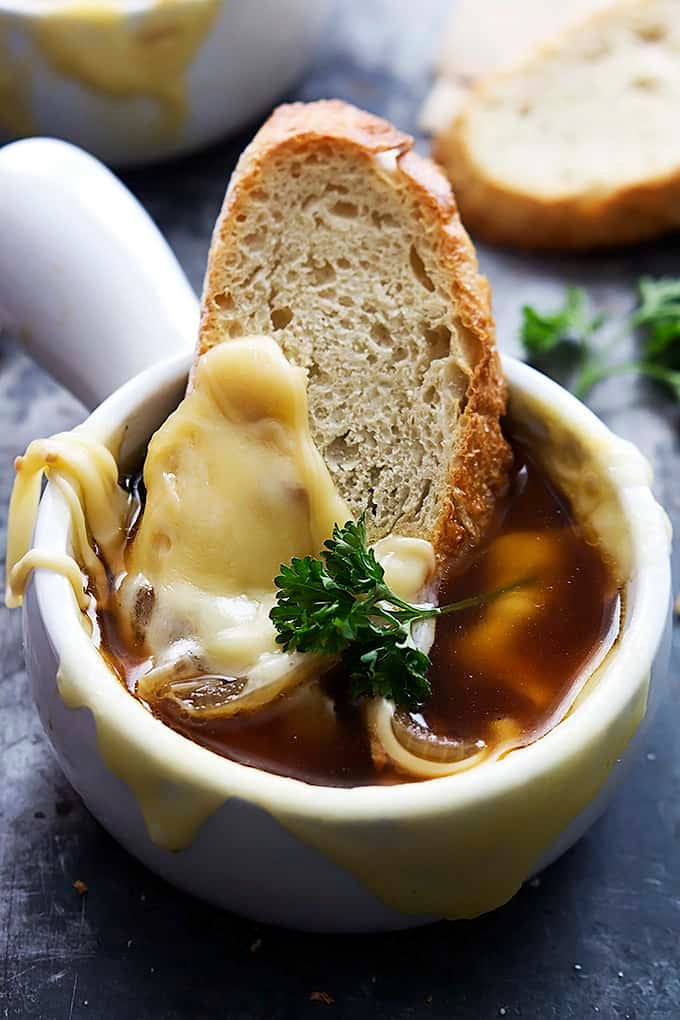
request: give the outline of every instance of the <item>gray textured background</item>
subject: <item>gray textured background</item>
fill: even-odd
[[[388,1018],[585,1017],[678,1018],[680,1014],[680,742],[675,691],[658,717],[632,774],[609,811],[576,848],[496,914],[473,922],[437,925],[417,932],[376,937],[318,937],[267,929],[212,910],[174,891],[127,856],[93,821],[56,767],[33,708],[21,650],[20,615],[0,609],[0,1016],[15,1018],[115,1018],[119,1020],[319,1016]],[[316,64],[291,96],[306,99],[336,95],[394,119],[401,127],[415,131],[416,113],[429,81],[428,67],[447,9],[446,1],[344,0]],[[588,259],[533,257],[480,250],[481,262],[493,285],[501,348],[515,353],[520,304],[527,300],[544,307],[559,299],[566,283],[584,284],[601,307],[625,310],[633,300],[633,283],[642,272],[680,274],[678,238],[657,245]],[[195,287],[199,289],[211,230],[229,172],[251,129],[229,143],[173,164],[124,175],[174,248]],[[84,410],[28,361],[9,336],[0,338],[0,552],[3,556],[12,459],[32,438],[73,426]],[[657,491],[680,531],[679,411],[656,389],[620,379],[599,389],[591,403],[611,426],[640,445],[655,467]],[[309,999],[314,991],[327,991],[334,1000],[330,1006]],[[85,880],[90,890],[82,899],[71,887],[75,879]],[[676,626],[673,673],[680,669],[680,639]],[[676,555],[675,590],[680,588]]]

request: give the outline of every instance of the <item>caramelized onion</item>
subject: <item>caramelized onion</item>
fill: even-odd
[[[491,762],[521,745],[521,731],[517,721],[505,716],[490,724],[487,740],[456,740],[436,735],[404,713],[397,712],[393,703],[385,699],[376,699],[367,706],[366,713],[374,760],[387,758],[398,771],[421,779],[445,777],[463,771],[487,761]]]
[[[176,679],[156,691],[156,698],[170,698],[175,701],[187,712],[204,717],[213,717],[221,712],[228,704],[241,696],[247,683],[247,678],[241,677],[237,678],[206,674],[187,679]]]
[[[137,695],[147,702],[168,698],[175,701],[189,714],[205,719],[224,718],[246,711],[252,711],[272,701],[285,691],[291,690],[304,681],[328,668],[329,660],[312,654],[290,653],[264,653],[246,675],[234,676],[208,672],[209,667],[204,660],[197,645],[191,639],[179,639],[171,648],[166,659],[141,676],[137,682]]]
[[[485,741],[468,739],[461,740],[438,735],[402,711],[395,711],[391,723],[394,735],[405,750],[427,761],[447,764],[458,763],[484,750],[486,746]]]
[[[484,760],[488,755],[489,749],[484,743],[453,741],[438,737],[425,731],[418,734],[416,726],[405,723],[403,718],[396,719],[395,705],[385,699],[376,699],[367,706],[367,722],[373,741],[377,742],[397,770],[421,779],[428,779],[442,777],[463,771]]]
[[[188,639],[180,639],[171,646],[166,657],[145,673],[138,677],[136,694],[145,700],[149,701],[159,696],[161,691],[175,682],[191,679],[201,673],[204,669],[199,649],[194,642]]]

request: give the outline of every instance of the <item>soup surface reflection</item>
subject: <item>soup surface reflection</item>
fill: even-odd
[[[418,730],[464,741],[496,740],[499,721],[511,719],[516,747],[539,738],[565,714],[588,674],[588,664],[614,642],[618,631],[620,599],[613,577],[598,548],[589,543],[572,516],[569,503],[518,444],[514,444],[515,461],[511,486],[485,544],[462,570],[447,581],[439,597],[442,604],[498,588],[521,579],[527,582],[523,588],[492,603],[440,618],[431,655],[432,698],[402,723]],[[202,720],[184,711],[173,698],[161,698],[147,706],[164,723],[195,742],[235,761],[316,784],[345,787],[413,781],[373,754],[360,706],[350,700],[347,679],[338,668],[261,708],[229,718]],[[142,653],[126,647],[111,615],[99,613],[105,655],[133,695],[137,677],[145,665]]]

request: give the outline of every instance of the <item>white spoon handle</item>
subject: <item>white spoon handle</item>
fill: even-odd
[[[126,380],[158,360],[191,349],[195,342],[198,323],[198,302],[173,253],[145,211],[121,182],[97,160],[70,144],[51,139],[36,138],[17,142],[0,149],[0,307],[20,331],[29,352],[47,371],[91,409]]]

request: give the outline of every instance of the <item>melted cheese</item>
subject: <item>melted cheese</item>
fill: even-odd
[[[352,516],[336,491],[328,471],[310,436],[307,413],[305,371],[289,364],[276,343],[267,337],[250,337],[216,346],[199,360],[191,391],[150,441],[144,471],[148,502],[128,559],[128,571],[143,573],[153,584],[171,591],[176,584],[188,580],[201,590],[218,596],[268,593],[281,565],[293,556],[316,555],[335,524]]]
[[[398,597],[411,602],[417,601],[435,577],[436,561],[432,544],[426,540],[395,535],[390,535],[374,544],[376,557],[383,567],[387,584]]]
[[[103,567],[89,543],[91,535],[112,569],[120,562],[128,500],[118,483],[118,467],[112,450],[87,427],[82,426],[70,432],[31,442],[24,456],[15,460],[16,477],[9,508],[5,599],[8,607],[13,608],[22,605],[24,591],[33,570],[41,568],[57,571],[69,579],[80,608],[84,609],[89,601],[85,594],[79,565],[73,557],[30,548],[44,474],[57,484],[68,503],[71,514],[74,553],[87,572],[99,598],[106,597],[106,580]]]
[[[316,556],[335,525],[351,518],[309,433],[305,371],[288,363],[278,345],[269,337],[251,336],[215,347],[198,361],[190,391],[150,441],[143,474],[148,498],[134,541],[127,542],[129,500],[118,485],[118,470],[112,450],[85,428],[31,444],[24,458],[19,458],[11,511],[8,586],[8,602],[18,605],[30,573],[37,565],[61,571],[70,579],[82,611],[88,607],[79,564],[86,570],[101,606],[105,599],[130,643],[149,652],[148,669],[138,679],[138,693],[147,700],[160,695],[178,698],[187,711],[225,715],[256,708],[331,664],[319,656],[281,650],[269,614],[275,602],[274,580],[282,564],[295,557]],[[413,602],[422,595],[435,575],[435,555],[428,541],[391,535],[376,544],[376,554],[384,568],[387,582],[399,596]],[[70,509],[75,557],[50,555],[29,549],[43,470],[59,488]],[[428,651],[434,636],[434,621],[426,621],[415,636],[419,646]],[[91,535],[116,581],[114,599],[109,599],[106,573],[90,544]]]
[[[190,393],[154,436],[149,446],[144,472],[147,500],[142,522],[127,557],[127,576],[118,589],[122,619],[143,635],[155,665],[139,680],[139,693],[146,698],[159,694],[178,697],[190,712],[195,689],[187,680],[199,671],[247,680],[238,686],[223,685],[223,699],[212,689],[210,710],[200,709],[202,715],[252,710],[328,665],[319,656],[281,651],[269,613],[275,601],[273,580],[282,565],[294,557],[316,556],[335,525],[352,517],[338,492],[309,432],[305,372],[289,364],[277,344],[270,338],[254,336],[219,345],[199,359]],[[385,568],[387,581],[405,599],[417,596],[434,574],[435,556],[429,541],[392,536],[378,543],[375,551]],[[431,644],[432,627],[425,638]]]
[[[92,643],[74,626],[63,634],[58,680],[60,697],[71,710],[86,707],[94,718],[99,753],[107,769],[125,783],[141,809],[151,841],[158,847],[177,852],[211,835],[199,830],[232,796],[258,805],[306,847],[311,847],[356,877],[374,895],[402,915],[472,917],[501,905],[568,838],[569,826],[602,790],[645,714],[649,660],[625,635],[626,651],[618,656],[609,680],[613,691],[617,680],[626,681],[629,693],[605,728],[590,724],[583,739],[556,733],[539,765],[525,769],[521,785],[512,770],[495,784],[489,784],[484,797],[461,776],[462,795],[428,799],[422,809],[401,810],[386,821],[382,813],[338,812],[331,796],[314,813],[301,806],[293,786],[275,777],[255,787],[250,772],[226,760],[218,763],[207,749],[183,740],[152,719],[116,682]],[[594,472],[606,479],[615,464],[618,484],[630,500],[636,532],[651,538],[645,552],[647,566],[660,567],[667,562],[669,543],[667,520],[659,507],[640,498],[639,456],[612,439],[609,447],[587,455]],[[41,455],[20,462],[10,515],[8,569],[20,563],[31,539],[42,468],[53,483],[62,476],[43,445]],[[88,513],[103,491],[81,459],[64,477]],[[620,521],[616,536],[625,534],[619,491],[607,483],[597,505],[598,520]],[[94,458],[111,485],[115,475],[108,456],[115,458],[115,447],[93,447]],[[66,438],[65,453],[75,436],[95,441],[87,425]],[[490,865],[489,853],[479,849],[502,847],[504,852]],[[74,518],[74,553],[78,556],[80,526]],[[581,697],[590,698],[600,679],[594,678]],[[542,407],[539,421],[550,421],[552,412]],[[550,444],[555,461],[562,448],[560,442]],[[97,506],[107,524],[103,501]],[[382,853],[388,838],[391,854]]]
[[[147,98],[157,102],[158,115],[145,128],[163,137],[175,135],[185,122],[188,108],[187,99],[186,73],[217,17],[221,4],[220,0],[157,0],[139,14],[132,14],[115,4],[98,0],[80,0],[74,4],[55,5],[55,9],[32,19],[25,19],[21,26],[40,56],[61,76],[101,95],[117,100]],[[7,40],[15,23],[0,17],[0,124],[13,134],[30,134],[32,129],[30,55],[15,56]]]
[[[158,102],[160,111],[159,128],[162,134],[175,132],[184,121],[187,110],[185,72],[216,18],[220,5],[219,0],[195,0],[190,4],[169,0],[158,0],[149,10],[136,19],[116,6],[98,3],[78,4],[57,10],[49,16],[40,18],[34,30],[34,38],[45,59],[58,72],[101,94],[120,99],[147,97]]]
[[[154,436],[149,446],[144,472],[147,497],[145,512],[127,558],[128,575],[119,588],[120,613],[142,634],[155,663],[152,672],[140,680],[140,693],[147,697],[162,688],[172,694],[178,683],[198,670],[247,680],[234,698],[226,685],[222,713],[254,708],[320,669],[319,657],[281,651],[269,613],[275,601],[274,580],[281,566],[295,556],[317,555],[336,522],[342,523],[351,516],[312,440],[308,424],[305,371],[289,364],[276,343],[267,337],[250,337],[217,346],[199,360],[190,393]]]

